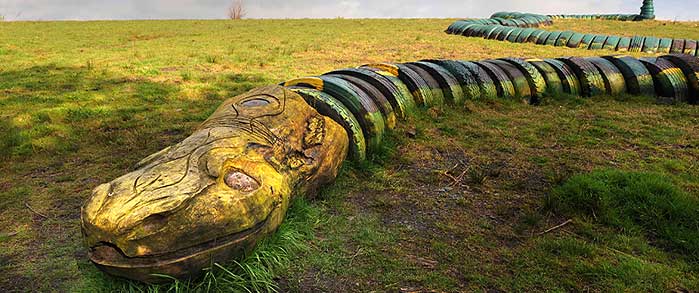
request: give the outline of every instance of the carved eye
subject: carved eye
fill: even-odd
[[[255,190],[259,188],[259,184],[256,180],[244,173],[236,170],[230,172],[225,175],[224,181],[226,185],[235,190],[246,192],[250,192]]]
[[[247,100],[241,103],[242,106],[249,107],[257,107],[269,105],[271,103],[267,100],[258,98],[253,99]]]

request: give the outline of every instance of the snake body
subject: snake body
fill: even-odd
[[[443,106],[457,107],[468,100],[509,99],[537,105],[549,97],[565,95],[586,97],[601,96],[638,95],[653,97],[664,103],[699,103],[699,58],[684,54],[669,54],[664,56],[639,59],[627,56],[569,57],[542,59],[502,58],[476,61],[432,59],[403,63],[377,63],[336,70],[321,75],[294,79],[275,85],[259,88],[227,100],[189,137],[146,158],[137,165],[135,170],[94,189],[81,211],[82,229],[90,258],[98,267],[111,274],[147,282],[164,281],[153,274],[164,274],[180,278],[195,276],[213,262],[221,262],[243,255],[281,224],[293,197],[312,194],[319,186],[333,182],[344,159],[363,161],[381,147],[385,134],[420,109]],[[512,14],[497,14],[505,17],[469,22],[458,22],[450,27],[450,31],[470,35],[486,35],[500,40],[527,41],[560,45],[580,42],[596,48],[613,47],[608,37],[543,32],[528,26],[550,23],[552,16]],[[599,18],[634,20],[652,18],[652,9],[646,8],[641,15],[595,16]],[[616,49],[623,43],[641,49],[654,39],[619,39]],[[672,40],[685,50],[689,41]]]
[[[622,52],[668,53],[699,56],[698,41],[693,39],[654,37],[656,36],[623,36],[592,34],[570,31],[549,31],[540,28],[554,23],[554,19],[596,19],[626,21],[636,21],[649,20],[655,18],[652,0],[644,0],[640,14],[603,14],[581,15],[546,15],[512,12],[497,12],[487,19],[472,19],[460,20],[453,23],[445,30],[449,34],[471,37],[481,37],[486,39],[522,43],[527,43],[594,50],[604,49]]]
[[[476,61],[448,60],[425,60],[416,62],[389,64],[369,64],[353,68],[338,70],[318,76],[298,78],[284,82],[283,85],[301,94],[308,103],[322,114],[333,119],[345,127],[350,139],[350,157],[361,160],[380,145],[383,134],[393,127],[387,121],[411,115],[416,108],[446,105],[458,105],[469,99],[515,99],[535,105],[550,96],[567,95],[587,97],[599,96],[640,95],[655,97],[660,101],[675,103],[697,103],[699,99],[699,59],[690,55],[672,54],[654,58],[635,58],[627,56],[577,57],[568,57],[545,59],[528,59],[506,58]]]

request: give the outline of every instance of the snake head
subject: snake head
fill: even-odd
[[[190,136],[180,142],[146,158],[138,164],[135,170],[107,183],[96,187],[82,208],[81,215],[82,229],[90,258],[97,266],[111,274],[148,282],[159,281],[151,274],[164,274],[179,278],[193,276],[212,263],[225,261],[249,251],[259,239],[272,232],[281,224],[289,204],[295,195],[312,193],[317,187],[334,179],[347,152],[348,138],[343,128],[330,119],[319,114],[297,94],[282,87],[272,86],[257,89],[227,100]]]

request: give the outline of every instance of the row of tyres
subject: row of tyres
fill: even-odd
[[[465,25],[461,23],[450,27],[449,33],[470,37],[482,37],[486,39],[522,43],[533,43],[539,45],[546,45],[594,50],[604,49],[621,52],[637,52],[673,54],[685,54],[695,56],[699,56],[698,40],[664,38],[637,36],[629,37],[579,33],[572,31],[549,31],[536,28],[514,27],[499,25],[471,24]]]
[[[638,21],[647,19],[641,15],[633,14],[586,14],[582,15],[570,14],[563,14],[561,15],[550,15],[551,18],[556,19],[585,19],[589,20],[596,19],[606,20],[629,21]]]
[[[681,54],[673,54],[660,57],[638,59],[627,56],[610,56],[583,58],[577,57],[542,59],[528,59],[506,58],[477,61],[443,60],[425,60],[416,62],[392,64],[388,63],[369,64],[354,68],[341,69],[318,76],[293,79],[282,84],[304,97],[305,101],[323,115],[330,117],[344,127],[350,139],[350,157],[355,160],[364,160],[368,154],[380,148],[383,135],[395,126],[398,121],[413,114],[418,108],[442,105],[458,105],[470,99],[514,99],[534,104],[549,96],[572,95],[587,97],[605,95],[615,96],[624,94],[654,96],[665,102],[680,102],[697,103],[699,99],[699,58]]]

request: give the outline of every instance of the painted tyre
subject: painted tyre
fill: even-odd
[[[545,31],[543,33],[539,35],[536,41],[536,44],[539,45],[544,45],[546,41],[551,34],[551,32]]]
[[[404,66],[400,66],[386,63],[378,63],[372,64],[365,65],[359,68],[375,71],[380,74],[386,74],[382,72],[388,73],[397,77],[405,84],[416,102],[422,106],[429,107],[435,105],[435,99],[432,94],[432,90],[426,82],[415,72],[411,69]]]
[[[522,31],[515,41],[515,42],[520,43],[524,43],[528,40],[532,33],[534,33],[536,29],[532,28],[527,28]]]
[[[672,45],[673,41],[671,38],[661,38],[659,42],[659,45],[657,51],[659,53],[663,53],[667,54],[670,53],[670,49]]]
[[[509,36],[516,28],[512,27],[504,27],[504,28],[497,37],[496,39],[499,41],[503,41],[507,39]]]
[[[608,37],[609,36],[603,35],[596,35],[588,48],[590,50],[598,50],[602,49],[605,42]]]
[[[657,52],[659,46],[660,40],[660,39],[653,37],[646,37],[644,41],[642,52],[649,53],[653,53]]]
[[[491,39],[491,37],[493,34],[499,27],[498,25],[492,25],[487,29],[483,35],[483,38],[487,39]]]
[[[486,38],[493,40],[496,40],[501,33],[507,28],[502,26],[497,26]]]
[[[516,97],[515,89],[513,83],[505,72],[497,66],[487,62],[481,61],[479,62],[472,62],[477,65],[482,69],[489,74],[490,78],[494,81],[499,97],[507,99]]]
[[[371,84],[383,93],[388,99],[399,118],[404,118],[413,114],[416,110],[415,102],[410,92],[407,87],[398,77],[387,72],[378,73],[367,69],[359,68],[349,68],[330,72],[330,74],[343,74],[359,78]]]
[[[531,34],[527,40],[527,42],[534,43],[536,44],[538,41],[541,35],[543,35],[546,31],[538,29]]]
[[[505,58],[499,59],[510,63],[515,66],[524,73],[531,90],[531,99],[529,102],[533,104],[537,104],[543,96],[545,94],[547,86],[546,81],[541,73],[531,64],[521,59],[513,58]]]
[[[471,73],[475,78],[480,89],[480,98],[490,99],[494,99],[498,97],[498,92],[495,83],[488,73],[482,68],[476,64],[472,62],[462,61],[456,61],[459,63],[471,72]]]
[[[402,70],[410,69],[414,72],[427,84],[428,88],[431,92],[434,99],[435,105],[443,105],[445,102],[445,98],[444,94],[442,90],[442,85],[428,72],[422,68],[418,66],[407,64],[395,64]]]
[[[545,62],[553,67],[556,71],[561,81],[563,86],[564,92],[573,95],[580,95],[581,91],[581,87],[580,82],[577,77],[572,68],[559,60],[555,59],[544,59],[544,63]]]
[[[466,99],[478,99],[480,96],[480,89],[478,85],[478,82],[471,72],[461,64],[457,61],[453,60],[424,60],[425,62],[429,62],[441,67],[445,69],[456,78],[457,82],[461,86],[463,94]]]
[[[516,95],[514,96],[520,99],[524,102],[529,103],[534,99],[532,93],[531,87],[528,82],[525,73],[514,65],[509,62],[502,60],[488,60],[484,62],[487,62],[499,67],[503,71],[504,71],[512,82],[514,86]]]
[[[679,54],[673,54],[660,57],[661,59],[665,59],[670,61],[676,66],[681,69],[687,80],[689,91],[689,102],[694,103],[699,102],[699,59],[687,55]]]
[[[574,71],[580,82],[583,97],[584,96],[598,96],[604,94],[606,90],[601,74],[593,64],[583,58],[575,57],[571,57],[569,58],[559,58],[557,59],[567,64]]]
[[[347,81],[338,78],[325,76],[323,77],[308,77],[290,80],[283,84],[288,87],[293,86],[310,88],[325,92],[339,101],[348,108],[358,121],[363,131],[364,137],[367,144],[367,150],[377,150],[380,148],[382,139],[386,128],[384,119],[379,109],[373,101],[361,90]]]
[[[366,93],[369,98],[374,102],[381,112],[384,118],[385,125],[387,129],[394,129],[397,121],[395,112],[387,97],[380,90],[364,80],[348,75],[334,73],[330,74],[325,74],[322,76],[335,77],[347,81],[361,90]]]
[[[676,54],[680,54],[684,53],[684,49],[685,41],[684,39],[674,39],[671,47],[670,53]]]
[[[636,95],[655,96],[655,92],[653,79],[650,73],[644,65],[637,59],[627,56],[604,56],[603,58],[608,60],[614,64],[621,72],[624,77],[627,87],[628,93]]]
[[[452,104],[457,105],[462,103],[464,98],[464,94],[458,80],[447,70],[438,65],[428,62],[418,61],[420,62],[413,62],[405,64],[409,66],[413,65],[421,68],[429,73],[439,84],[446,101]]]
[[[347,133],[349,140],[349,157],[356,161],[362,161],[366,159],[366,144],[362,129],[359,122],[347,107],[338,100],[326,93],[314,89],[299,87],[290,87],[291,90],[301,95],[305,101],[322,115],[329,117],[342,126]]]
[[[696,55],[697,45],[697,41],[691,40],[685,40],[684,54],[694,56]]]
[[[517,28],[513,30],[507,38],[507,41],[515,43],[517,39],[524,29],[522,28]]]
[[[629,52],[641,52],[645,38],[641,36],[634,36],[631,40],[631,44],[629,48]]]
[[[659,58],[641,58],[640,60],[650,72],[653,77],[656,92],[660,101],[673,103],[678,102],[685,102],[688,100],[689,90],[686,78],[681,69],[667,59]]]
[[[624,77],[620,70],[611,62],[606,59],[598,57],[591,57],[585,59],[589,61],[601,72],[603,78],[607,94],[616,96],[628,93],[627,92],[626,85]]]
[[[558,31],[554,31],[550,33],[544,44],[553,46],[555,45],[557,40],[563,32]]]
[[[585,34],[583,37],[581,42],[580,43],[579,48],[584,49],[588,49],[590,46],[593,40],[596,36],[597,35],[591,34]]]
[[[572,48],[578,48],[580,45],[584,36],[584,34],[580,33],[574,33],[570,38],[568,41],[567,46],[567,47]]]
[[[617,46],[617,48],[616,50],[620,52],[625,52],[629,51],[629,48],[631,44],[631,38],[629,37],[621,37]]]
[[[603,49],[615,51],[616,50],[620,40],[620,37],[616,36],[609,36],[605,42],[603,46]]]
[[[546,91],[548,95],[553,96],[558,96],[566,92],[564,90],[563,84],[557,72],[551,65],[540,59],[527,59],[526,61],[537,69],[540,73],[544,79],[546,83]]]
[[[555,43],[555,46],[567,46],[568,43],[574,32],[570,31],[566,31],[562,33],[561,34],[558,38]]]

